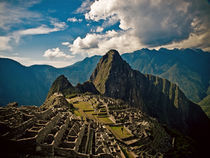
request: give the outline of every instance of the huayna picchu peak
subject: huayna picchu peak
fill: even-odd
[[[180,158],[185,157],[203,157],[208,151],[210,139],[209,135],[210,129],[210,120],[198,105],[190,101],[180,89],[177,85],[163,78],[149,74],[144,74],[136,70],[132,69],[128,63],[122,59],[118,51],[114,50],[110,50],[100,59],[89,80],[81,84],[73,86],[64,75],[60,75],[52,84],[45,101],[40,107],[34,106],[20,106],[16,103],[11,103],[4,107],[0,107],[0,143],[5,146],[1,150],[2,155],[6,157],[32,157],[39,158],[50,157],[54,158],[58,157],[99,158],[119,158],[129,157],[133,158],[168,157],[166,158],[176,157]]]

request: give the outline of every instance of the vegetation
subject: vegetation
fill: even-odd
[[[100,122],[107,124],[113,124],[113,122],[107,117],[97,117],[97,120]]]
[[[75,102],[74,107],[79,109],[82,110],[94,110],[92,106],[90,106],[92,105],[87,102],[85,102],[81,101],[81,102],[76,103]]]
[[[107,126],[107,127],[117,138],[121,139],[126,138],[132,136],[132,134],[127,131],[124,127],[125,126]]]
[[[210,95],[208,95],[208,96],[204,98],[200,103],[199,101],[199,104],[203,110],[207,115],[210,119]]]
[[[78,93],[74,93],[66,95],[66,98],[69,99],[73,98],[78,96]]]

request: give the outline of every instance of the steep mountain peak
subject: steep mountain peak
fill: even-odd
[[[120,57],[120,55],[118,51],[113,49],[109,50],[106,54],[109,56],[116,57]]]
[[[118,51],[113,49],[112,49],[108,51],[101,59],[99,63],[103,64],[104,63],[103,67],[104,66],[107,66],[109,63],[109,66],[111,66],[116,63],[119,64],[121,62],[123,62],[123,60],[120,55]]]
[[[129,65],[123,60],[117,50],[110,50],[101,58],[95,69],[90,77],[90,81],[94,84],[96,88],[101,94],[106,94],[104,93],[108,91],[106,84],[109,79],[113,80],[114,78],[118,79],[118,78],[122,77],[122,79],[126,76],[131,69]]]
[[[150,75],[145,75],[138,71],[132,69],[121,57],[117,51],[109,50],[100,60],[90,78],[90,79],[100,93],[106,96],[114,98],[118,98],[124,100],[132,105],[137,106],[142,110],[151,116],[157,118],[160,122],[168,124],[171,128],[176,128],[190,135],[195,135],[190,131],[195,131],[194,127],[198,127],[203,129],[208,128],[209,121],[207,116],[204,113],[199,106],[195,104],[188,100],[178,86],[172,83],[165,79],[156,76]]]
[[[60,75],[53,83],[48,94],[47,98],[48,98],[53,95],[53,94],[57,92],[57,93],[61,93],[65,95],[65,94],[70,93],[75,91],[75,89],[72,85],[64,75]]]

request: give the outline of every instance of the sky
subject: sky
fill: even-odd
[[[35,64],[47,64],[56,67],[62,67],[70,65],[87,57],[95,55],[102,55],[111,49],[117,49],[121,54],[132,52],[143,48],[158,49],[162,47],[170,49],[179,48],[198,48],[210,52],[210,0],[117,0],[0,0],[0,57],[11,58],[27,66]]]

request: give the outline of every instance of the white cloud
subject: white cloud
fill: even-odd
[[[98,33],[103,31],[105,29],[103,27],[99,26],[94,29],[91,29],[90,32],[97,32]]]
[[[82,19],[78,19],[74,17],[70,18],[68,18],[67,21],[72,22],[82,22]]]
[[[55,48],[49,49],[45,51],[43,56],[46,57],[47,57],[51,59],[58,58],[72,58],[73,56],[68,55],[63,52],[57,47],[58,48]]]
[[[11,46],[9,44],[9,40],[10,42],[11,38],[10,36],[0,36],[0,51],[5,50],[11,50]]]
[[[97,26],[96,32],[101,32],[105,29],[104,28],[99,26],[98,28]]]
[[[68,45],[68,46],[70,50],[73,54],[77,54],[84,53],[90,56],[97,54],[100,55],[104,54],[104,52],[106,52],[111,49],[117,49],[120,53],[127,52],[131,52],[137,49],[145,47],[139,42],[139,41],[137,37],[130,35],[133,33],[130,31],[123,32],[125,31],[117,32],[113,30],[111,31],[107,31],[107,32],[103,34],[89,33],[83,38],[79,37],[76,38],[73,43]]]
[[[22,36],[33,35],[48,34],[52,32],[55,32],[63,30],[67,27],[66,26],[65,22],[52,22],[52,25],[55,27],[49,27],[46,25],[42,25],[38,27],[34,28],[30,28],[28,29],[15,31],[9,35],[4,36],[0,36],[0,50],[11,50],[12,48],[10,44],[10,43],[14,39],[17,44]]]
[[[67,46],[71,43],[68,42],[62,42],[62,45]]]
[[[210,35],[207,33],[205,33],[200,35],[192,34],[191,34],[189,38],[180,42],[174,42],[171,44],[165,45],[164,47],[169,49],[178,48],[203,48],[204,51],[210,51],[210,44],[209,46],[210,40]],[[158,49],[161,47],[157,47],[154,49]]]
[[[94,0],[84,0],[82,4],[76,11],[78,13],[84,13],[90,10],[90,7],[93,2],[94,4]]]
[[[20,23],[25,23],[25,22],[30,20],[31,21],[40,20],[38,19],[42,16],[40,14],[36,12],[28,11],[27,8],[28,7],[33,4],[28,5],[24,7],[25,6],[13,6],[6,2],[0,2],[0,28],[5,30],[9,30],[10,28],[11,27],[16,25]],[[39,3],[34,1],[34,3],[32,4]]]
[[[24,36],[30,35],[47,34],[54,32],[60,31],[65,29],[67,26],[65,22],[59,22],[56,18],[44,17],[40,14],[36,12],[30,11],[29,8],[35,4],[39,3],[41,1],[39,0],[35,0],[31,1],[17,1],[16,6],[12,3],[6,1],[4,2],[0,2],[0,31],[2,31],[3,29],[4,35],[0,37],[0,50],[12,50],[12,44],[14,39],[16,43],[18,43],[21,37]],[[26,24],[40,25],[40,26],[36,27],[19,30],[14,31],[10,29],[15,26],[16,27],[23,23]],[[51,26],[51,27],[44,24],[40,24],[40,22],[45,20],[50,22]]]
[[[29,35],[33,35],[48,34],[52,32],[55,32],[63,30],[66,28],[66,24],[63,22],[53,22],[52,25],[53,23],[54,27],[49,27],[46,25],[42,25],[38,27],[34,28],[24,29],[26,30],[21,30],[13,32],[13,36],[12,34],[13,38],[17,41],[15,42],[19,42],[19,39],[23,36]]]
[[[107,34],[101,35],[88,33],[85,38],[76,38],[72,45],[69,45],[71,51],[75,53],[79,51],[84,52],[93,51],[97,52],[109,46],[118,47],[125,52],[140,48],[144,46],[152,48],[160,46],[167,46],[171,45],[182,47],[186,44],[190,47],[196,47],[204,49],[209,49],[210,23],[209,19],[210,17],[210,11],[208,1],[192,0],[193,1],[185,0],[134,0],[98,0],[93,3],[85,14],[85,19],[95,21],[104,20],[102,27],[104,28],[106,22],[108,26],[119,21],[120,25],[118,26],[125,32],[117,32],[117,35],[111,38],[106,38]],[[121,41],[125,37],[126,42]],[[192,35],[195,37],[192,40]]]
[[[33,35],[44,34],[48,34],[52,32],[56,32],[62,30],[63,30],[64,27],[62,26],[66,26],[64,25],[61,26],[63,27],[59,27],[57,26],[53,28],[51,28],[45,25],[42,25],[36,28],[33,28],[22,30],[15,32],[15,34],[22,35]]]

